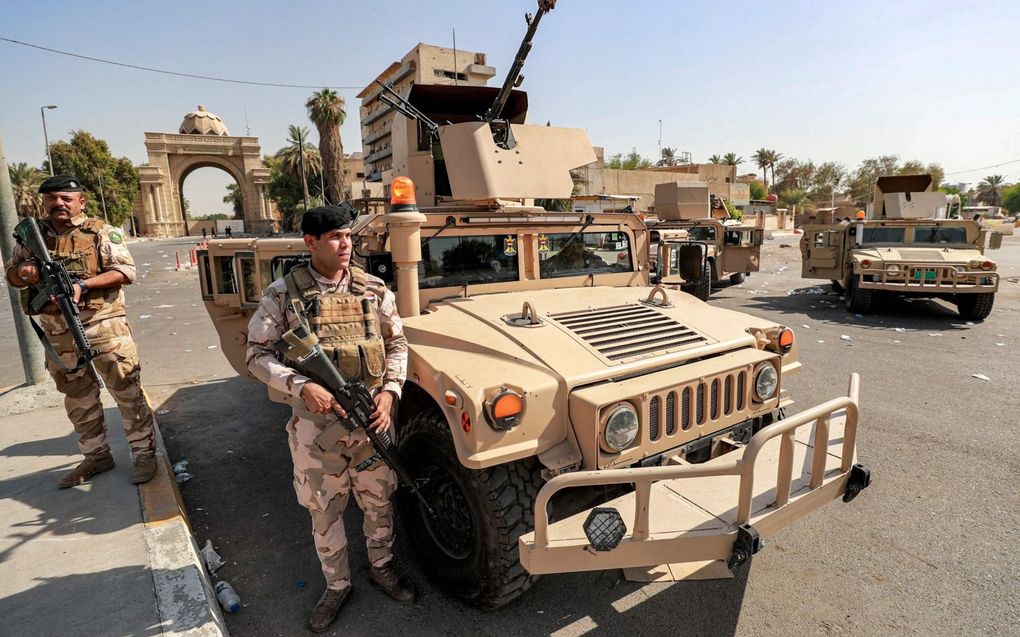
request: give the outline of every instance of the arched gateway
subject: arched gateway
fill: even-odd
[[[185,115],[178,134],[145,132],[145,142],[149,163],[138,167],[140,186],[133,213],[137,231],[152,236],[179,236],[187,234],[182,210],[181,189],[185,178],[196,169],[206,167],[220,168],[229,174],[240,187],[246,232],[260,234],[274,231],[279,225],[279,213],[265,192],[270,170],[262,165],[258,138],[231,136],[220,118],[199,105],[198,110]]]

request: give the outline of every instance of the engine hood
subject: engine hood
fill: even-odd
[[[709,305],[678,290],[667,290],[668,305],[645,302],[654,288],[634,287],[594,287],[584,288],[527,291],[445,300],[434,305],[430,313],[405,319],[405,331],[419,356],[429,356],[425,350],[432,347],[491,357],[491,366],[543,367],[564,380],[568,386],[575,386],[745,347],[755,347],[755,339],[745,330],[749,327],[768,327],[771,322]],[[534,326],[521,316],[526,303],[538,323]]]
[[[972,247],[948,247],[930,246],[920,247],[894,246],[856,249],[852,254],[855,260],[859,261],[864,258],[886,262],[903,263],[909,263],[960,264],[964,265],[973,260],[988,260],[980,251]]]

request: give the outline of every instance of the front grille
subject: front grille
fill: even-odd
[[[747,394],[750,368],[740,368],[655,394],[648,400],[648,428],[650,441],[655,442],[672,437],[679,431],[688,431],[695,425],[700,427],[709,426],[724,419],[740,418],[748,402]]]
[[[694,347],[709,342],[706,338],[686,326],[650,307],[634,304],[625,305],[574,312],[551,314],[550,318],[567,328],[612,362],[621,362]]]

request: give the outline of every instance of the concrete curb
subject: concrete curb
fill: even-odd
[[[196,542],[193,536],[179,489],[163,444],[161,432],[156,424],[158,470],[152,481],[138,486],[146,541],[163,635],[178,635],[192,637],[228,637],[228,632]]]

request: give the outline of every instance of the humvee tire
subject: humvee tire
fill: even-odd
[[[956,304],[961,318],[972,320],[982,320],[988,317],[993,307],[995,293],[976,293],[974,294],[959,295],[956,300]]]
[[[845,289],[841,282],[837,280],[831,280],[831,287],[834,292],[840,293],[844,292]]]
[[[745,280],[745,273],[736,273],[729,276],[731,284],[735,285],[740,284]]]
[[[873,290],[861,289],[858,284],[858,277],[851,275],[845,295],[845,306],[848,311],[862,314],[870,311],[873,299]]]
[[[694,296],[704,301],[708,301],[711,293],[712,273],[711,264],[707,259],[702,268],[701,274],[697,281],[693,284],[693,288],[691,292]]]
[[[495,608],[505,605],[529,589],[535,578],[524,569],[519,560],[518,538],[534,529],[534,503],[542,481],[535,460],[528,459],[479,470],[463,467],[457,457],[446,419],[437,408],[432,407],[409,418],[400,431],[399,451],[413,477],[427,480],[420,489],[436,513],[436,519],[431,518],[414,496],[405,489],[398,491],[397,505],[408,538],[429,575],[454,595],[474,605],[485,608]]]

